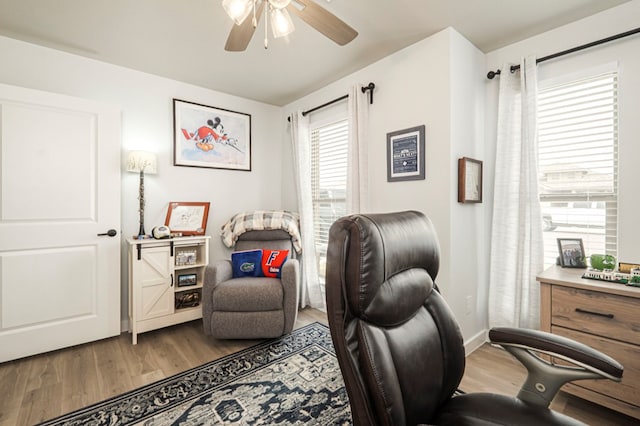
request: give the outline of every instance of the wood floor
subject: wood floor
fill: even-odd
[[[137,345],[131,345],[130,334],[124,333],[117,337],[5,363],[0,365],[0,426],[31,425],[91,404],[153,382],[253,345],[260,341],[223,341],[204,337],[200,321],[195,321],[139,335]],[[485,345],[467,357],[467,367],[461,388],[468,392],[481,391],[515,394],[524,377],[524,369],[501,350]],[[560,393],[553,404],[553,408],[592,425],[638,425],[637,421],[571,396]],[[326,324],[326,316],[320,311],[305,309],[299,313],[296,329],[315,321]]]

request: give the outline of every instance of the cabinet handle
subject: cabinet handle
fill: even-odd
[[[587,310],[580,308],[575,308],[575,312],[593,315],[604,317],[611,319],[615,318],[614,317],[614,314],[610,314],[597,312]]]
[[[175,275],[171,274],[171,287],[175,286],[174,285],[174,276]]]

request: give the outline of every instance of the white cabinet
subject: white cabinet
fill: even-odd
[[[176,324],[201,318],[202,312],[200,302],[205,270],[209,257],[209,236],[194,236],[159,240],[149,239],[141,240],[129,239],[129,321],[133,344],[137,344],[137,334]]]

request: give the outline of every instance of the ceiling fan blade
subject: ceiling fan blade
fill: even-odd
[[[246,50],[247,47],[255,31],[255,27],[253,24],[253,16],[250,15],[239,25],[234,24],[228,37],[226,42],[225,49],[226,51],[237,52]],[[262,15],[264,8],[264,0],[257,8],[255,13],[256,21],[256,26]]]
[[[358,32],[326,9],[320,6],[311,0],[293,0],[287,7],[288,11],[299,17],[308,24],[324,35],[340,45],[345,45],[354,39],[358,34]]]

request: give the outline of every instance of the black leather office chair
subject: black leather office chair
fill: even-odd
[[[340,219],[331,226],[327,262],[326,295],[330,330],[349,398],[354,425],[406,425],[423,424],[474,425],[572,425],[581,423],[547,408],[558,389],[567,381],[588,378],[607,378],[620,381],[623,367],[613,359],[584,345],[565,338],[534,330],[503,328],[492,329],[489,334],[490,341],[501,345],[524,363],[530,374],[517,397],[485,393],[455,394],[464,372],[465,358],[462,336],[453,314],[440,294],[435,283],[439,265],[439,247],[436,234],[430,220],[420,212],[409,211],[384,214],[355,215]],[[572,368],[550,364],[536,356],[532,351],[556,356],[574,363]]]

